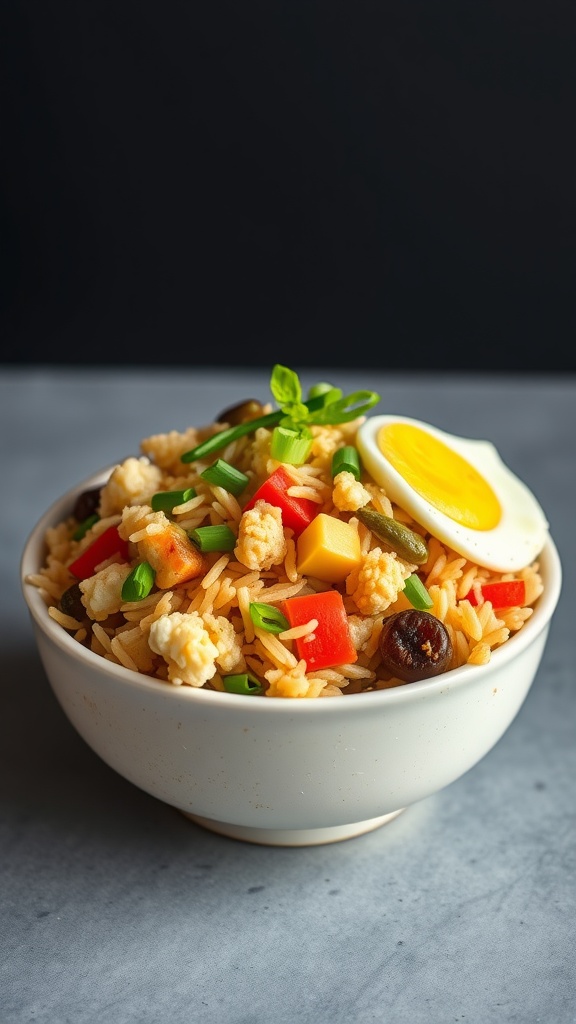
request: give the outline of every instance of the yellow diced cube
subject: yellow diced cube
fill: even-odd
[[[336,583],[343,582],[346,578],[361,562],[361,548],[357,531],[346,522],[324,513],[319,513],[299,536],[297,542],[297,570],[300,574],[314,577],[327,582]]]

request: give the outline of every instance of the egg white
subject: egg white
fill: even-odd
[[[414,520],[442,542],[471,561],[494,572],[515,572],[531,564],[540,553],[546,541],[549,525],[543,510],[532,492],[505,464],[492,442],[454,436],[422,421],[402,416],[382,415],[367,418],[358,430],[356,442],[363,464],[375,481],[384,488],[389,498],[408,512]],[[461,525],[436,508],[414,490],[385,457],[378,446],[377,437],[381,427],[391,423],[405,423],[419,428],[436,438],[471,464],[490,485],[500,503],[502,514],[499,523],[490,530],[478,530]]]

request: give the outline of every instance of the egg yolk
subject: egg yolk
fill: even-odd
[[[501,506],[493,490],[476,469],[462,457],[434,436],[414,425],[402,423],[394,423],[382,426],[377,435],[378,447],[387,460],[411,487],[432,506],[459,524],[472,529],[485,531],[495,528],[501,517]]]

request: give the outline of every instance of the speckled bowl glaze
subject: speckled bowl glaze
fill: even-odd
[[[78,493],[105,480],[107,469],[72,488],[45,513],[29,535],[21,561],[22,590],[28,607],[42,663],[56,698],[75,729],[100,758],[131,783],[213,831],[242,840],[278,846],[314,845],[348,839],[379,827],[411,805],[447,787],[478,763],[502,737],[522,706],[538,670],[561,589],[561,565],[555,545],[549,538],[540,560],[545,589],[528,623],[495,653],[487,667],[466,666],[434,678],[378,692],[315,700],[249,697],[165,684],[118,666],[84,648],[51,619],[38,590],[24,581],[43,564],[45,530],[68,516]]]

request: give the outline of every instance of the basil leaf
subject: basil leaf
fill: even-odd
[[[291,369],[280,364],[274,364],[270,382],[270,389],[278,404],[282,407],[289,404],[300,404],[302,397],[301,385],[297,374]]]

